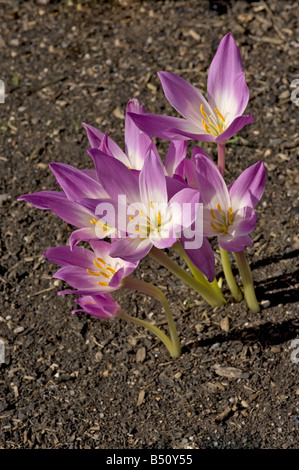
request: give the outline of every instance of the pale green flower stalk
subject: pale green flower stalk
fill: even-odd
[[[160,302],[164,309],[169,329],[171,340],[159,329],[150,323],[127,315],[123,313],[122,316],[123,318],[146,328],[158,337],[164,344],[167,348],[171,356],[175,358],[181,356],[181,347],[172,313],[166,297],[158,287],[144,281],[128,277],[122,281],[122,287],[132,290],[136,290],[145,294],[153,297]]]
[[[181,243],[178,240],[178,242],[174,244],[172,248],[177,252],[179,253],[186,263],[195,279],[204,286],[206,286],[207,280],[206,276],[204,276],[202,272],[192,263],[184,249]],[[216,278],[212,281],[214,282],[209,283],[209,286],[213,289],[221,296],[223,295],[221,290],[218,285]]]
[[[163,251],[156,248],[157,247],[152,247],[149,253],[149,256],[166,268],[173,274],[188,285],[198,293],[213,307],[218,307],[223,305],[226,303],[225,299],[222,294],[220,295],[204,278],[202,283],[199,282],[176,263],[167,256]]]
[[[242,280],[243,284],[244,294],[249,309],[255,312],[260,312],[260,307],[256,298],[253,281],[252,273],[248,262],[245,255],[244,251],[242,252],[234,253],[237,264]]]

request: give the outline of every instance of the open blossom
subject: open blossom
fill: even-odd
[[[235,252],[243,251],[246,246],[252,246],[252,242],[249,235],[254,229],[257,218],[254,209],[260,200],[263,194],[265,186],[266,170],[264,164],[260,161],[246,169],[228,188],[219,170],[212,160],[198,146],[193,150],[192,159],[186,169],[187,176],[189,183],[192,187],[199,188],[201,193],[201,197],[204,205],[203,210],[203,229],[204,235],[210,237],[217,236],[219,245],[224,249],[228,251]]]
[[[232,36],[228,33],[221,41],[209,69],[207,85],[208,101],[204,98],[200,91],[182,78],[171,72],[159,72],[158,74],[166,97],[170,103],[185,119],[153,114],[140,115],[131,113],[129,114],[142,131],[155,136],[166,139],[192,139],[202,141],[208,141],[223,144],[247,124],[253,122],[253,116],[243,114],[249,99],[249,92],[245,79],[240,52]]]
[[[66,282],[77,290],[71,290],[61,291],[57,294],[63,294],[74,293],[80,295],[95,295],[103,293],[108,293],[122,287],[122,280],[133,272],[136,268],[138,263],[127,262],[119,258],[112,258],[109,254],[111,248],[111,244],[105,241],[97,240],[99,241],[90,241],[91,250],[76,246],[71,250],[69,246],[61,246],[51,248],[44,253],[45,257],[52,262],[62,267],[52,276]]]
[[[122,312],[121,308],[117,302],[108,294],[100,294],[92,296],[88,295],[83,296],[80,298],[74,300],[81,308],[72,310],[72,313],[83,312],[87,313],[95,317],[103,319],[108,319],[113,318],[117,316]]]
[[[172,246],[176,241],[183,228],[192,224],[196,217],[197,205],[200,201],[200,191],[185,187],[177,192],[169,200],[165,173],[155,151],[151,147],[147,153],[143,167],[137,179],[127,167],[117,160],[95,149],[89,150],[95,162],[99,179],[111,199],[106,201],[111,204],[118,200],[117,212],[126,215],[123,227],[117,227],[122,233],[122,237],[113,242],[110,254],[131,261],[137,261],[144,257],[150,250],[153,245],[160,249]],[[113,212],[106,214],[106,221],[109,226],[115,224],[115,219],[119,220],[118,215]],[[184,203],[189,206],[190,212],[185,218],[183,212]],[[102,206],[99,204],[95,213],[97,218],[101,214]],[[125,200],[122,208],[122,199],[125,195]]]

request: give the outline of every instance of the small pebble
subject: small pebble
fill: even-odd
[[[12,331],[16,334],[20,333],[24,331],[24,327],[22,326],[18,326],[20,327],[17,327]]]

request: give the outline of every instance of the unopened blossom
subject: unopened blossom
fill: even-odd
[[[130,117],[134,120],[141,130],[151,135],[166,139],[192,139],[202,141],[208,141],[223,144],[247,124],[252,123],[253,119],[252,115],[243,115],[249,99],[249,90],[246,84],[240,52],[231,34],[227,34],[221,41],[209,69],[207,85],[208,100],[201,94],[199,90],[182,78],[171,72],[162,71],[158,73],[165,95],[169,102],[184,119],[153,114],[137,114],[130,113]]]
[[[83,312],[87,313],[95,317],[103,319],[108,319],[113,318],[121,314],[122,310],[118,303],[108,294],[100,294],[92,296],[88,295],[83,296],[80,298],[74,300],[81,308],[72,310],[72,313]]]

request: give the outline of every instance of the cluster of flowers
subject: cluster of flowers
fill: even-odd
[[[45,191],[21,196],[19,200],[26,201],[35,207],[52,211],[63,220],[78,228],[70,236],[69,245],[51,248],[45,252],[45,258],[62,267],[53,275],[75,288],[57,293],[74,293],[80,296],[75,302],[82,308],[73,312],[82,311],[99,318],[119,317],[143,326],[159,337],[174,358],[181,354],[180,344],[167,299],[158,287],[130,276],[142,258],[149,255],[198,292],[212,306],[222,306],[226,301],[215,278],[215,263],[214,252],[209,242],[209,237],[217,237],[224,272],[230,291],[237,302],[244,296],[250,309],[258,310],[259,306],[255,296],[251,272],[243,250],[252,244],[249,234],[254,230],[257,218],[254,209],[264,191],[266,173],[264,164],[260,161],[249,167],[228,187],[224,179],[226,142],[247,124],[253,122],[252,115],[243,115],[249,96],[239,50],[232,36],[228,33],[221,41],[209,70],[207,86],[208,101],[197,89],[180,77],[170,72],[158,72],[166,98],[184,119],[148,113],[135,97],[127,103],[125,119],[125,147],[124,151],[107,135],[92,126],[84,124],[90,145],[89,153],[94,163],[94,169],[80,170],[65,163],[51,163],[50,167],[63,191]],[[151,323],[128,315],[110,294],[120,288],[135,289],[153,296],[163,304],[169,326],[170,338]],[[190,158],[186,158],[188,140],[214,142],[218,146],[218,165],[196,144]],[[234,253],[243,283],[242,291],[237,285],[231,271],[228,252]],[[191,274],[174,262],[163,250],[171,247],[179,252],[189,267]],[[169,140],[169,146],[164,165],[158,153],[153,137]],[[88,242],[91,250],[78,246],[80,242]]]

